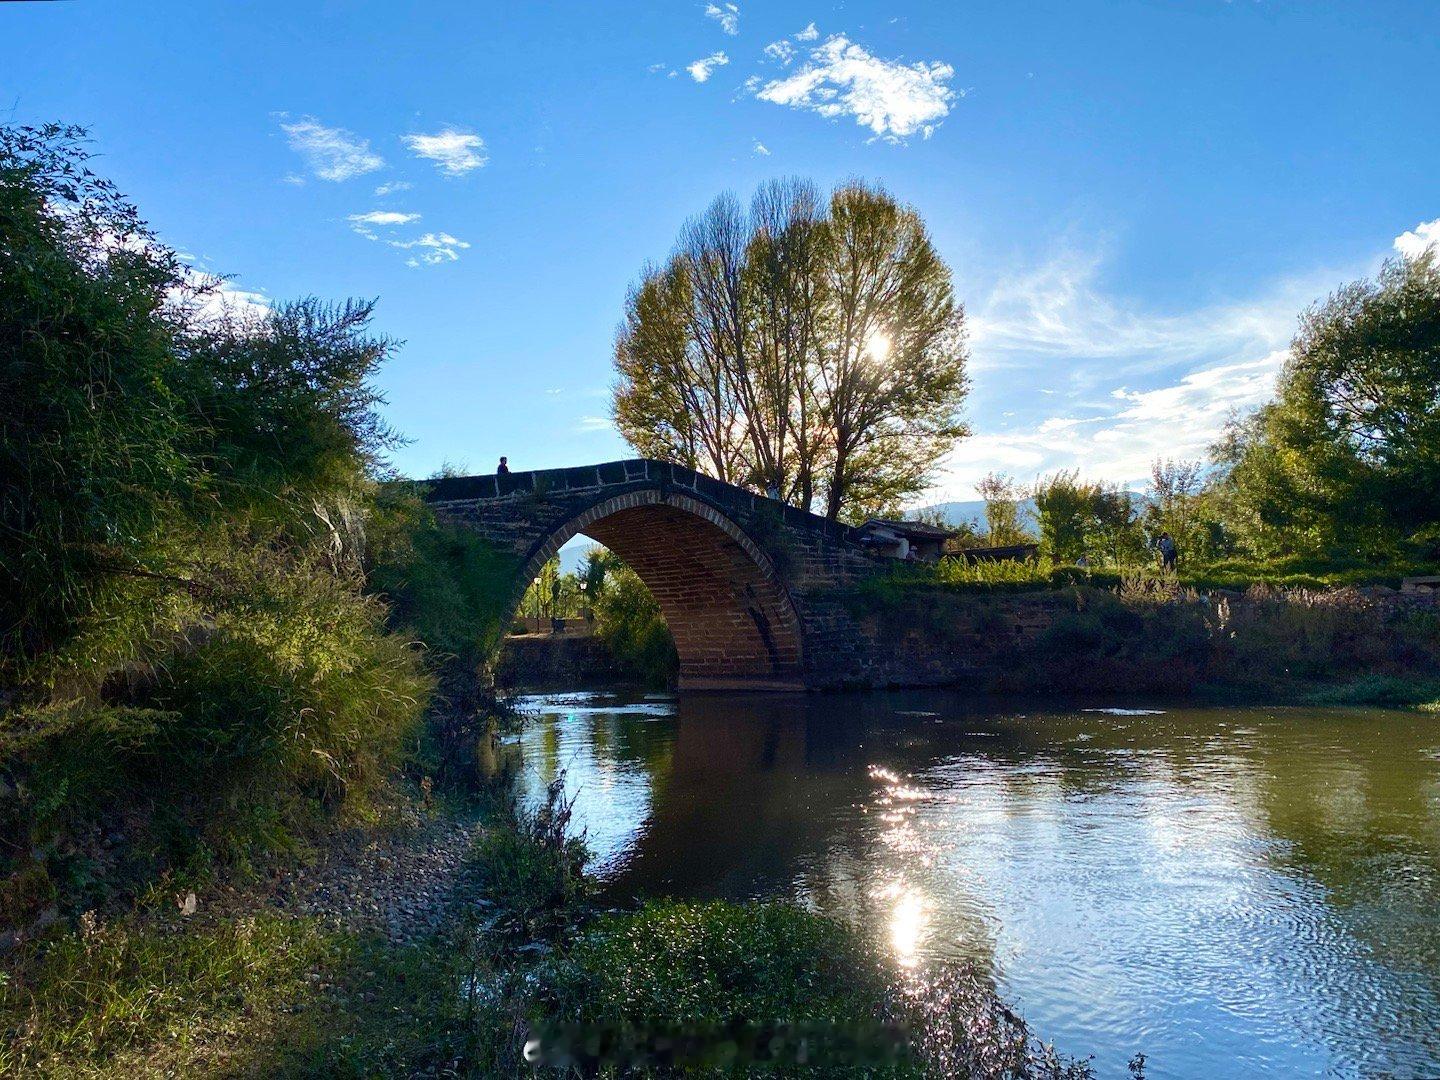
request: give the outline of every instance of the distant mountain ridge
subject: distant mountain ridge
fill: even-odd
[[[983,530],[985,521],[985,502],[978,500],[940,502],[923,507],[918,511],[928,515],[939,511],[947,525],[956,526],[968,523]],[[1021,523],[1028,528],[1038,520],[1034,499],[1025,499],[1019,505]]]

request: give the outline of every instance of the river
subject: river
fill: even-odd
[[[562,769],[606,893],[619,901],[644,896],[786,898],[854,922],[923,980],[926,964],[955,957],[979,963],[1041,1035],[1067,1054],[1093,1055],[1100,1076],[1118,1076],[1134,1051],[1148,1055],[1150,1077],[1440,1076],[1440,716],[1379,710],[1154,706],[1143,710],[995,704],[947,691],[847,696],[537,696],[525,702],[536,718],[522,735],[525,783],[533,796]]]

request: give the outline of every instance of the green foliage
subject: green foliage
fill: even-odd
[[[1079,483],[1077,471],[1057,473],[1037,483],[1033,494],[1039,518],[1042,551],[1057,563],[1073,563],[1087,556],[1095,504],[1100,493],[1095,485]]]
[[[769,493],[808,510],[822,499],[827,517],[858,521],[900,504],[923,489],[931,472],[965,430],[958,413],[968,390],[963,312],[954,297],[949,274],[917,213],[877,186],[851,181],[838,186],[827,201],[806,181],[774,181],[758,190],[748,213],[727,193],[686,225],[675,253],[663,267],[647,267],[629,296],[614,355],[619,377],[613,403],[617,427],[637,452],[702,470],[719,479]]]
[[[112,185],[89,172],[77,129],[52,126],[42,130],[0,128],[0,393],[7,404],[0,419],[0,474],[6,478],[0,498],[0,676],[10,683],[47,652],[69,642],[87,625],[115,620],[123,630],[105,651],[121,653],[133,606],[153,602],[154,582],[142,576],[167,553],[166,532],[196,475],[181,453],[184,407],[174,382],[181,362],[172,347],[179,320],[164,304],[169,291],[183,287],[182,270],[174,254],[162,247]]]
[[[401,944],[327,928],[318,921],[263,914],[178,925],[158,919],[124,919],[105,926],[86,915],[78,929],[21,948],[0,983],[0,1073],[7,1075],[212,1075],[350,1077],[437,1075],[504,1076],[519,1070],[522,1029],[517,1000],[487,991],[497,973],[489,958],[477,953],[474,926],[455,927],[454,935]]]
[[[707,1025],[801,1023],[874,1026],[885,1007],[885,985],[879,966],[859,949],[852,934],[840,924],[788,904],[651,901],[636,913],[601,916],[575,944],[546,968],[542,1000],[549,1021],[645,1030],[690,1030]],[[858,1067],[825,1066],[823,1043],[818,1039],[806,1075],[923,1075],[917,1063],[908,1060],[862,1072]],[[730,1075],[733,1071],[715,1067],[714,1074]],[[773,1071],[786,1075],[800,1075],[782,1068]]]
[[[633,570],[616,558],[606,571],[604,588],[593,601],[597,635],[627,674],[653,685],[664,685],[671,681],[678,668],[678,658],[673,640],[654,597]]]
[[[431,684],[407,638],[387,635],[385,606],[363,594],[362,563],[381,455],[395,440],[378,418],[373,374],[394,346],[368,333],[369,302],[331,306],[308,300],[249,314],[211,306],[215,293],[147,230],[133,206],[89,170],[79,130],[53,127],[0,131],[0,388],[8,402],[0,428],[0,715],[0,776],[21,794],[5,801],[0,873],[28,873],[34,844],[49,871],[73,879],[114,858],[84,841],[102,821],[126,817],[131,863],[158,871],[195,857],[243,860],[252,849],[281,842],[317,808],[362,803],[412,740]]]
[[[306,973],[334,956],[335,945],[307,921],[265,917],[182,931],[117,925],[103,928],[88,920],[80,931],[56,936],[40,946],[28,946],[15,960],[13,980],[0,981],[0,1028],[8,1033],[0,1042],[0,1071],[8,1075],[34,1075],[107,1068],[134,1050],[162,1048],[168,1054],[183,1056],[188,1046],[217,1026],[233,1025],[245,1011],[269,1009],[304,995]]]
[[[582,577],[562,572],[558,556],[547,561],[540,569],[535,579],[528,583],[517,614],[523,617],[532,617],[548,620],[574,618],[580,616],[585,595],[580,588]]]
[[[1118,566],[1144,561],[1145,544],[1133,498],[1129,492],[1103,483],[1081,481],[1077,471],[1061,471],[1036,482],[1033,492],[1038,517],[1042,552],[1055,563]]]
[[[1232,427],[1215,452],[1227,472],[1219,486],[1229,522],[1256,554],[1358,555],[1393,554],[1405,538],[1440,522],[1440,275],[1433,255],[1388,262],[1376,279],[1351,283],[1305,313],[1280,380],[1276,401]]]
[[[999,473],[990,473],[977,484],[977,489],[985,504],[986,531],[985,542],[987,546],[1009,546],[1033,541],[1033,537],[1026,531],[1021,520],[1020,504],[1027,494],[1010,476]]]
[[[369,587],[390,602],[392,623],[423,642],[436,661],[451,658],[468,669],[478,668],[491,654],[506,631],[506,606],[512,598],[518,568],[518,558],[469,530],[439,521],[412,491],[400,485],[388,485],[382,494],[376,518],[370,529]]]
[[[234,864],[287,841],[290,830],[313,819],[320,810],[346,805],[353,811],[388,777],[390,769],[416,737],[430,683],[404,640],[380,633],[384,609],[343,589],[327,576],[293,573],[273,579],[287,590],[240,615],[229,614],[175,642],[172,651],[153,667],[115,682],[107,691],[116,703],[60,702],[13,713],[0,736],[0,759],[18,788],[4,815],[14,835],[49,852],[53,870],[71,875],[64,837],[84,834],[91,822],[125,820],[135,836],[124,867],[109,865],[110,877],[136,879],[208,852]],[[85,895],[66,895],[67,906],[80,906]]]
[[[537,935],[545,936],[563,927],[589,893],[589,883],[582,873],[590,855],[583,839],[569,833],[573,800],[565,800],[563,771],[547,788],[545,802],[531,809],[512,808],[507,825],[487,831],[477,844],[476,853],[482,866],[487,890],[504,909],[505,931],[526,941]]]

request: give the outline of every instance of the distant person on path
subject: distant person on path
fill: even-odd
[[[501,456],[496,471],[497,475],[502,475],[509,474],[510,470],[508,466],[508,458],[504,456]]]
[[[1175,571],[1177,561],[1177,549],[1173,540],[1167,532],[1163,532],[1156,544],[1162,559],[1162,568],[1167,571]]]

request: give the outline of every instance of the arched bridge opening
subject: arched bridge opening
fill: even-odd
[[[514,617],[528,584],[569,539],[580,533],[605,545],[636,572],[655,597],[676,643],[681,687],[794,689],[832,685],[855,677],[854,665],[863,657],[859,631],[833,594],[884,565],[863,532],[670,463],[630,458],[591,466],[496,475],[439,478],[422,484],[423,496],[441,520],[473,531],[515,558],[514,590],[505,616]]]
[[[610,497],[581,512],[553,531],[528,559],[520,580],[522,588],[570,537],[581,534],[604,545],[632,569],[652,593],[674,639],[679,660],[679,684],[684,689],[745,688],[797,689],[802,687],[803,651],[801,624],[793,604],[768,555],[726,514],[705,502],[685,494],[648,490]]]

